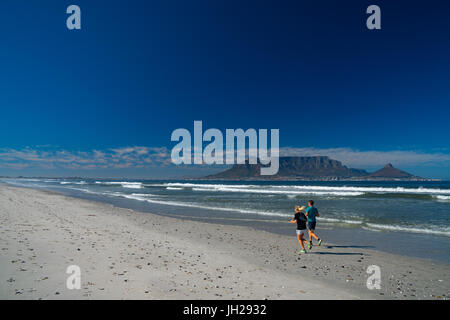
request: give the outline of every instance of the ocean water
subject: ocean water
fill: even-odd
[[[318,229],[323,228],[331,230],[342,228],[352,230],[355,236],[359,234],[362,242],[369,232],[378,233],[374,238],[395,242],[398,234],[411,235],[415,242],[404,241],[406,247],[413,242],[419,251],[434,250],[425,244],[438,247],[440,255],[449,255],[442,260],[450,260],[450,182],[306,182],[300,181],[252,182],[196,181],[110,180],[86,179],[1,179],[0,181],[15,185],[54,190],[81,197],[104,201],[141,210],[190,218],[214,219],[221,222],[233,221],[238,224],[252,225],[265,224],[265,230],[276,232],[278,222],[285,224],[293,215],[294,205],[306,205],[308,200],[313,199],[321,215],[318,221]],[[413,248],[405,248],[406,251],[414,252]]]

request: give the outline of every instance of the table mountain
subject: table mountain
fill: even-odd
[[[260,173],[261,164],[236,164],[231,168],[217,174],[208,176],[207,179],[250,179],[254,178],[267,179],[330,179],[336,179],[358,177],[369,175],[365,170],[348,168],[339,161],[330,158],[326,156],[314,156],[312,157],[279,157],[279,169],[278,174],[271,176],[261,176]]]

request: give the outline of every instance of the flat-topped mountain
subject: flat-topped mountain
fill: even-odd
[[[289,178],[296,179],[323,179],[344,178],[357,177],[369,174],[364,170],[348,168],[339,161],[331,159],[326,156],[315,156],[311,157],[279,157],[279,169],[278,174],[271,176],[261,176],[260,173],[261,164],[236,164],[231,168],[220,173],[206,177],[209,179],[249,179],[253,178],[276,179]]]
[[[327,156],[314,156],[310,157],[279,157],[279,170],[277,174],[272,176],[261,176],[260,173],[261,164],[234,164],[231,168],[217,174],[207,176],[205,179],[234,180],[329,180],[426,180],[395,168],[390,163],[374,173],[370,173],[361,169],[349,168],[337,160],[331,159]]]

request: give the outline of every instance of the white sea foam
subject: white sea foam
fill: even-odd
[[[286,217],[291,217],[292,214],[281,213],[275,212],[267,212],[256,210],[249,210],[237,208],[216,207],[212,206],[207,206],[194,203],[188,203],[172,201],[168,201],[152,199],[147,198],[148,194],[132,194],[110,193],[109,195],[115,196],[122,197],[135,200],[144,201],[151,203],[161,204],[173,206],[187,207],[203,209],[219,211],[225,211],[241,213],[245,213],[261,215],[269,216]]]
[[[275,188],[289,188],[311,190],[326,190],[339,191],[360,192],[383,193],[394,193],[427,194],[450,194],[450,189],[426,188],[411,188],[397,187],[393,188],[383,187],[355,187],[341,186],[337,187],[325,186],[311,186],[305,185],[303,186],[272,186]]]
[[[200,191],[209,192],[220,191],[215,189],[209,188],[192,188],[193,191]]]
[[[72,184],[79,185],[83,185],[87,183],[84,181],[60,181],[61,186],[62,185]]]
[[[325,186],[303,185],[261,185],[239,184],[216,184],[194,183],[164,183],[162,184],[147,184],[144,186],[165,187],[169,190],[178,190],[168,188],[195,188],[196,191],[207,191],[211,190],[215,191],[234,192],[272,193],[309,194],[327,194],[347,196],[361,195],[365,193],[381,193],[418,194],[441,195],[450,195],[450,189],[429,188],[381,187],[338,186]],[[95,183],[108,184],[122,184],[126,186],[134,185],[138,185],[142,186],[142,183],[134,182],[106,182],[98,181]]]
[[[149,194],[130,194],[114,193],[109,195],[117,196],[140,201],[145,201],[151,203],[161,204],[165,205],[185,207],[196,208],[210,210],[232,212],[248,214],[252,214],[264,216],[268,216],[288,218],[293,216],[293,214],[284,213],[280,212],[275,212],[256,210],[252,210],[236,208],[221,207],[209,206],[193,203],[188,203],[172,201],[168,201],[153,199],[148,198]],[[341,219],[329,218],[317,217],[318,220],[330,223],[345,224],[351,224],[358,225],[363,224],[363,221],[357,220]]]
[[[323,195],[346,196],[359,196],[365,193],[359,192],[347,192],[325,191],[320,191],[306,190],[302,191],[290,190],[281,190],[265,189],[243,188],[241,187],[237,188],[226,186],[215,186],[217,187],[210,188],[200,187],[196,187],[192,188],[193,191],[212,192],[233,192],[263,194],[272,194],[295,195]]]
[[[98,181],[94,182],[97,184],[112,185],[120,185],[125,188],[129,188],[136,189],[143,188],[143,184],[140,182],[129,182],[123,181],[118,182],[114,181]]]
[[[123,194],[118,192],[116,193],[109,193],[109,195],[112,195],[140,201],[146,201],[150,203],[162,204],[166,205],[186,207],[203,209],[212,210],[252,214],[265,216],[284,217],[292,217],[293,214],[284,213],[280,212],[275,212],[256,210],[252,210],[236,208],[221,207],[209,206],[193,203],[189,203],[172,201],[168,201],[152,199],[147,198],[154,195],[146,194]],[[342,224],[362,224],[364,221],[354,220],[329,218],[317,217],[319,221],[339,223]]]
[[[122,197],[135,200],[142,201],[146,201],[147,199],[144,194],[131,194],[131,195],[116,193],[114,193],[109,195],[112,195]]]
[[[141,183],[121,183],[122,187],[127,188],[135,189],[139,189],[143,187]]]
[[[367,187],[345,186],[334,186],[288,185],[248,185],[244,184],[240,185],[220,184],[180,183],[167,183],[162,186],[179,187],[194,188],[195,191],[212,191],[235,192],[260,193],[301,194],[326,195],[353,196],[362,195],[366,193],[377,193],[382,194],[386,193],[409,194],[450,195],[450,189],[428,188],[412,188],[396,187],[392,188],[386,187]]]
[[[168,190],[178,191],[188,188],[198,192],[230,192],[269,195],[285,195],[288,197],[293,198],[298,195],[324,196],[339,197],[350,197],[361,196],[367,193],[386,194],[384,193],[405,194],[421,194],[433,196],[434,199],[440,201],[450,201],[450,189],[418,188],[409,188],[397,187],[393,188],[381,187],[364,187],[340,186],[280,185],[275,185],[223,184],[187,183],[173,183],[151,184],[145,184],[141,182],[113,181],[96,181],[95,184],[112,185],[119,185],[124,188],[139,189],[146,186],[155,187],[162,187]],[[62,181],[61,184],[85,184],[85,182],[70,182]]]
[[[165,186],[180,187],[193,188],[191,187],[209,188],[219,188],[224,187],[243,188],[260,188],[265,186],[255,185],[240,185],[220,184],[210,184],[190,183],[166,183],[162,185]],[[156,186],[158,185],[153,185]]]
[[[92,190],[81,188],[71,187],[67,187],[67,189],[75,190],[85,192],[85,193],[105,195],[104,193],[92,191]]]
[[[436,198],[435,199],[443,201],[450,201],[450,196],[440,195],[436,195],[432,197]]]
[[[318,217],[317,220],[330,223],[342,224],[346,224],[359,225],[363,224],[364,222],[360,220],[339,219],[335,218],[330,218]]]
[[[423,228],[417,227],[409,227],[394,225],[375,224],[371,223],[366,224],[369,229],[371,229],[389,231],[399,231],[415,233],[440,235],[449,236],[450,236],[450,228],[438,229],[431,229],[424,227]]]

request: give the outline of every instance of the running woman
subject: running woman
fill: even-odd
[[[305,206],[299,207],[300,206],[295,206],[295,213],[294,218],[289,222],[293,223],[297,223],[297,231],[296,229],[297,238],[300,244],[301,248],[301,253],[306,253],[306,251],[305,247],[303,243],[305,241],[304,237],[306,233],[306,217],[304,213],[301,211],[305,209]]]
[[[312,238],[315,238],[318,242],[319,247],[323,241],[315,234],[316,221],[316,217],[320,216],[318,211],[316,207],[314,207],[314,201],[309,199],[308,203],[308,207],[306,210],[306,215],[308,223],[309,239],[309,249],[313,248],[312,247]]]

